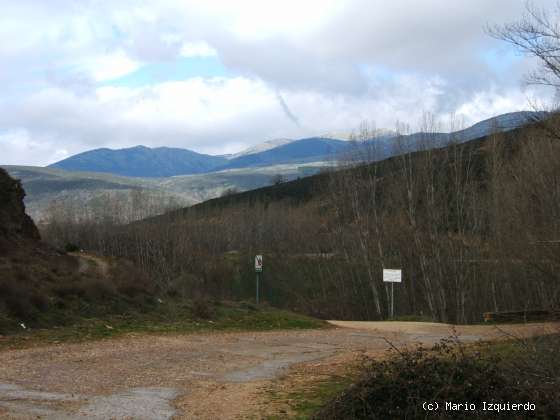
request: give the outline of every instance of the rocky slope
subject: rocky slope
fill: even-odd
[[[104,314],[141,309],[152,299],[153,289],[147,277],[126,261],[109,259],[79,253],[71,255],[58,250],[41,241],[38,230],[33,221],[25,212],[23,201],[25,194],[20,182],[10,177],[4,170],[0,168],[0,335],[7,334],[35,327],[46,327],[72,323],[84,317],[93,317]]]
[[[39,233],[33,221],[25,212],[25,208],[23,201],[25,194],[20,182],[11,178],[5,170],[0,167],[0,237],[5,240],[23,238],[35,240],[39,240]]]

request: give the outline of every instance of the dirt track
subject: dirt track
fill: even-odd
[[[322,371],[362,353],[380,354],[388,348],[388,339],[394,346],[404,346],[416,343],[431,344],[451,335],[457,335],[461,341],[470,342],[482,339],[499,339],[511,334],[526,336],[558,331],[558,325],[544,324],[510,325],[497,328],[490,326],[462,326],[454,329],[444,324],[401,322],[333,322],[339,329],[250,333],[220,333],[171,336],[135,336],[76,344],[61,344],[29,349],[4,351],[0,353],[0,414],[5,418],[41,418],[50,419],[83,418],[100,419],[115,418],[154,419],[177,418],[198,419],[257,418],[267,409],[261,389],[283,373],[288,376],[299,369],[311,371],[320,364]]]

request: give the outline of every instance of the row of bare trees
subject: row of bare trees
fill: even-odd
[[[433,135],[438,129],[434,118],[427,116],[424,121],[421,152],[413,152],[405,135],[395,143],[397,157],[374,164],[379,143],[366,140],[372,136],[365,125],[356,141],[356,158],[336,170],[318,177],[292,183],[292,199],[271,200],[257,191],[253,201],[199,207],[125,225],[106,219],[67,223],[63,211],[58,211],[45,236],[55,242],[70,241],[105,254],[126,257],[151,274],[162,293],[187,297],[209,295],[217,298],[246,299],[253,296],[254,278],[252,259],[257,252],[265,255],[264,297],[274,304],[319,316],[353,319],[383,319],[389,313],[389,290],[382,281],[382,268],[403,268],[404,281],[396,287],[396,311],[399,316],[410,315],[461,323],[480,320],[483,311],[557,308],[560,301],[560,282],[557,274],[560,264],[560,140],[553,135],[554,119],[541,126],[508,134],[495,134],[482,142],[460,144],[452,139],[442,148]],[[316,191],[312,199],[298,199],[298,188],[306,182],[313,184]],[[146,201],[141,199],[130,211],[139,212]]]
[[[555,116],[536,126],[504,134],[498,131],[485,140],[460,145],[459,139],[447,138],[443,145],[438,120],[427,114],[420,125],[421,136],[407,136],[409,129],[400,123],[391,159],[373,163],[388,155],[385,142],[372,140],[376,131],[364,124],[355,137],[356,148],[335,171],[314,178],[276,186],[291,189],[291,198],[276,200],[257,190],[248,200],[231,200],[229,195],[215,205],[208,205],[122,226],[147,214],[150,200],[132,198],[123,205],[118,197],[108,197],[101,207],[120,217],[99,217],[84,208],[54,208],[44,236],[59,244],[69,241],[102,253],[129,258],[150,274],[163,293],[188,297],[202,294],[223,298],[250,298],[253,294],[252,257],[264,253],[264,297],[277,305],[325,317],[356,319],[383,319],[389,313],[389,290],[382,280],[382,268],[403,268],[404,282],[396,287],[396,309],[398,316],[410,315],[461,323],[481,320],[482,311],[559,308],[560,302],[560,120]],[[542,70],[532,81],[558,87],[560,38],[555,20],[529,6],[527,15],[518,23],[489,30],[494,36],[507,41],[541,60]],[[297,189],[311,182],[315,190],[311,200]],[[459,127],[453,121],[451,131]]]
[[[77,244],[81,242],[84,235],[90,238],[97,236],[101,242],[106,234],[100,231],[147,218],[180,208],[183,203],[175,196],[156,190],[136,189],[132,190],[125,189],[121,190],[109,190],[104,193],[89,197],[81,195],[70,195],[51,201],[43,216],[41,223],[43,233],[50,241],[59,246],[67,244]]]

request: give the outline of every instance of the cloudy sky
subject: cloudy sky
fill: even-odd
[[[363,120],[373,121],[378,128],[393,128],[397,120],[416,125],[424,112],[436,113],[445,122],[453,112],[467,125],[497,114],[529,108],[528,98],[535,98],[535,91],[522,85],[522,76],[536,63],[486,35],[483,27],[515,20],[523,14],[524,1],[500,0],[451,1],[447,0],[269,0],[163,0],[151,1],[129,0],[0,0],[0,164],[46,165],[73,154],[98,147],[122,148],[137,145],[182,147],[210,154],[232,153],[266,140],[285,137],[302,137],[331,131],[355,129]],[[548,8],[552,1],[537,2]]]

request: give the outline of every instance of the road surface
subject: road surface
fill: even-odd
[[[381,355],[389,348],[388,341],[398,347],[419,343],[430,344],[454,334],[464,342],[503,338],[510,334],[527,336],[558,331],[558,326],[551,324],[508,325],[497,328],[490,326],[463,326],[455,328],[444,324],[401,322],[354,322],[332,321],[336,328],[320,330],[228,333],[207,333],[183,335],[137,335],[76,344],[65,343],[40,347],[0,351],[0,417],[20,419],[158,419],[174,418],[197,419],[259,418],[267,409],[267,402],[262,390],[280,376],[288,378],[300,370],[325,372],[362,354]]]

